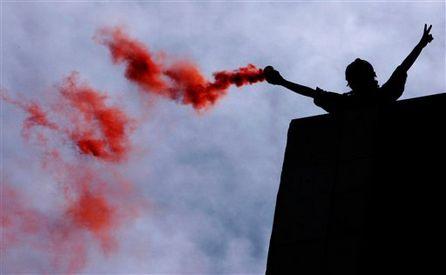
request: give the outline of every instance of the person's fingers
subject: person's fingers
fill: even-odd
[[[427,30],[427,33],[429,33],[432,27],[432,26],[431,24]]]
[[[426,32],[427,28],[427,24],[424,24],[424,32]]]

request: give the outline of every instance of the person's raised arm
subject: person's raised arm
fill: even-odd
[[[406,73],[413,64],[420,54],[423,48],[429,43],[433,40],[433,36],[430,33],[432,26],[431,24],[428,28],[426,24],[425,23],[423,34],[421,39],[419,42],[412,51],[405,59],[400,66]]]
[[[291,82],[283,78],[277,70],[275,70],[272,66],[269,66],[265,67],[264,72],[265,78],[268,83],[275,85],[279,85],[297,93],[305,96],[314,98],[317,94],[317,91],[311,88]]]

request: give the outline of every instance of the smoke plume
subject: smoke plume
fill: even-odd
[[[88,255],[88,248],[95,244],[106,256],[118,249],[119,245],[116,239],[116,232],[124,223],[135,219],[144,203],[143,199],[139,200],[131,182],[125,179],[119,171],[119,163],[125,162],[131,150],[128,137],[133,128],[134,122],[121,108],[107,103],[108,96],[85,83],[80,82],[78,74],[73,72],[61,82],[44,102],[30,101],[22,98],[13,100],[3,89],[0,98],[25,112],[26,116],[22,125],[22,136],[29,143],[35,145],[41,154],[38,158],[42,170],[53,178],[59,191],[59,195],[52,203],[52,207],[58,210],[50,214],[36,210],[12,183],[2,181],[3,195],[1,219],[1,225],[5,238],[1,245],[1,250],[10,251],[21,249],[24,245],[41,255],[46,256],[47,261],[40,272],[47,273],[61,272],[66,273],[75,273],[81,271],[87,263]],[[14,272],[28,272],[31,270],[21,270],[19,263]]]
[[[137,85],[143,92],[150,93],[154,93],[187,105],[191,105],[196,109],[201,109],[209,107],[213,105],[222,97],[227,94],[227,89],[232,85],[239,87],[244,85],[257,83],[264,80],[263,70],[251,64],[232,71],[218,71],[213,74],[214,80],[208,81],[198,67],[193,62],[184,60],[169,60],[165,54],[159,53],[153,53],[143,44],[137,40],[132,38],[121,28],[117,27],[113,28],[104,28],[98,31],[94,39],[99,43],[107,46],[111,54],[112,60],[115,64],[126,64],[125,77]]]
[[[42,140],[44,138],[40,130],[45,129],[57,132],[60,136],[70,140],[77,148],[80,153],[93,156],[99,159],[106,161],[118,162],[124,160],[130,151],[129,135],[134,127],[134,123],[121,108],[114,106],[110,106],[106,104],[107,97],[106,94],[96,90],[85,83],[80,83],[78,73],[73,72],[63,80],[61,84],[57,87],[57,95],[53,100],[52,104],[47,104],[49,110],[45,110],[39,103],[30,101],[13,99],[8,96],[5,91],[2,91],[1,96],[3,100],[18,107],[27,113],[28,115],[23,124],[23,134],[26,139],[30,138],[33,128],[40,127],[36,130]],[[47,114],[51,113],[53,120]]]
[[[148,202],[139,196],[135,186],[121,174],[121,168],[131,157],[133,150],[130,141],[130,136],[138,125],[137,120],[129,116],[123,107],[111,104],[107,92],[102,92],[81,81],[78,73],[73,72],[51,89],[50,96],[33,101],[20,97],[12,97],[2,88],[0,92],[1,99],[26,113],[22,126],[22,138],[38,150],[37,162],[40,169],[54,181],[57,194],[49,204],[53,210],[48,213],[38,210],[13,182],[2,180],[3,195],[1,219],[1,226],[4,238],[1,244],[1,250],[6,252],[6,261],[15,268],[10,272],[30,272],[20,268],[19,258],[12,256],[22,249],[31,250],[46,257],[47,261],[38,265],[32,272],[49,273],[75,273],[80,271],[88,264],[89,252],[94,246],[106,256],[120,248],[117,239],[118,230],[135,219]],[[232,71],[220,71],[213,74],[213,81],[208,81],[193,61],[168,59],[166,55],[151,53],[145,45],[129,36],[120,28],[104,28],[99,30],[95,36],[96,41],[108,47],[114,64],[125,64],[125,77],[137,85],[142,93],[156,94],[200,110],[209,108],[225,95],[231,84],[238,87],[264,80],[263,71],[251,64]]]

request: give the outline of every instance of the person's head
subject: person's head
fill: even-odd
[[[346,78],[348,85],[354,92],[358,92],[370,90],[378,87],[378,83],[376,79],[376,74],[371,64],[365,60],[357,58],[352,63],[347,66],[345,73]]]

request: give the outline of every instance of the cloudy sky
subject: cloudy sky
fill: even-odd
[[[2,88],[7,89],[10,95],[38,99],[70,72],[78,71],[83,79],[118,102],[133,116],[142,116],[146,119],[131,136],[131,142],[138,151],[119,169],[151,204],[145,211],[118,231],[119,250],[107,256],[93,246],[89,251],[88,264],[79,271],[85,273],[159,273],[182,274],[186,273],[225,274],[247,273],[260,274],[264,272],[288,125],[291,119],[325,113],[308,99],[281,88],[262,83],[240,88],[231,88],[229,95],[207,112],[198,115],[192,108],[160,99],[148,106],[141,103],[135,86],[123,77],[123,66],[112,66],[107,50],[91,40],[97,29],[104,26],[124,26],[132,36],[143,42],[153,50],[191,59],[210,77],[214,71],[235,68],[251,63],[261,66],[272,65],[290,80],[309,86],[342,93],[348,91],[344,77],[345,66],[358,57],[368,60],[374,67],[381,85],[420,40],[424,23],[432,24],[433,42],[427,46],[408,74],[404,99],[445,92],[445,5],[443,1],[334,1],[264,2],[250,1],[209,3],[189,1],[158,2],[20,1],[2,1]],[[2,102],[2,182],[5,177],[28,197],[33,208],[44,209],[51,203],[50,189],[41,187],[55,185],[53,178],[35,162],[38,150],[22,139],[21,126],[25,116],[21,110]],[[35,271],[48,263],[46,258],[24,246],[5,251],[2,270],[6,272]]]

